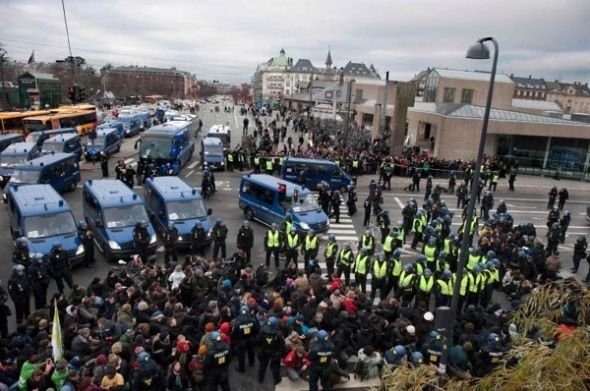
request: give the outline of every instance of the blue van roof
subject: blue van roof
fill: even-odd
[[[143,204],[143,202],[134,191],[129,188],[129,187],[119,180],[104,179],[100,180],[87,180],[84,187],[93,193],[102,205],[106,207],[113,206],[118,206],[122,204]]]
[[[111,128],[103,128],[98,130],[97,132],[97,136],[105,136],[111,133],[117,132],[117,129],[113,127],[109,127]]]
[[[15,143],[8,146],[5,150],[1,152],[0,156],[3,155],[13,155],[26,153],[37,147],[37,143],[33,142],[18,142],[20,143]]]
[[[289,157],[284,160],[285,164],[287,162],[292,162],[306,164],[322,164],[327,165],[325,164],[331,165],[335,165],[334,161],[328,160],[315,159],[301,158],[293,157]]]
[[[190,186],[181,179],[175,176],[164,176],[162,177],[149,177],[146,183],[167,200],[201,199],[200,193],[198,192],[196,188]]]
[[[60,161],[68,159],[77,156],[71,153],[53,153],[53,152],[41,156],[31,160],[27,162],[16,165],[15,169],[34,170],[40,170],[44,167]]]
[[[53,129],[34,131],[29,133],[29,135],[31,134],[35,135],[40,134],[46,134],[50,135],[57,134],[63,134],[74,133],[76,132],[76,128],[69,127],[71,128],[65,128]]]
[[[223,144],[221,140],[219,138],[215,137],[207,137],[203,139],[202,138],[203,145],[214,146],[216,145],[221,147]]]
[[[111,120],[98,125],[96,129],[102,129],[115,127],[121,124],[122,126],[122,122],[120,121],[113,121]]]
[[[153,135],[151,134],[164,135],[168,134],[172,135],[187,128],[189,125],[188,123],[177,121],[171,121],[163,124],[152,127],[144,132],[144,135]]]
[[[269,175],[265,174],[247,174],[242,177],[242,180],[248,180],[256,184],[269,187],[278,189],[279,184],[283,184],[286,185],[286,194],[292,194],[294,190],[298,190],[301,195],[303,195],[311,191],[307,188],[292,182]]]
[[[0,142],[7,140],[20,139],[24,139],[23,135],[15,133],[11,134],[0,135]]]
[[[28,216],[54,213],[57,211],[70,211],[71,209],[67,202],[63,198],[51,185],[43,184],[35,184],[31,185],[16,186],[10,185],[8,190],[13,196],[14,202],[18,204],[20,212],[23,216]]]
[[[54,137],[50,138],[45,141],[44,140],[44,144],[53,143],[64,143],[72,139],[79,138],[81,137],[78,134],[74,133],[67,133]]]

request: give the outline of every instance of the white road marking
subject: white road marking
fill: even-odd
[[[340,224],[336,223],[331,220],[330,222],[331,226],[331,228],[350,228],[354,230],[354,225],[352,224]]]
[[[136,160],[132,158],[130,158],[125,160],[124,159],[124,163],[127,164],[125,165],[130,164]]]
[[[330,234],[335,234],[333,235],[340,234],[344,234],[357,233],[353,230],[345,229],[344,230],[334,229],[331,228],[329,231]],[[337,228],[339,227],[334,227]]]
[[[193,174],[194,172],[194,170],[192,170],[188,172],[185,176],[185,178],[187,178]]]
[[[195,168],[200,162],[198,161],[196,161],[192,163],[188,166],[188,169],[192,169],[191,170]]]
[[[352,241],[356,242],[358,241],[358,237],[356,236],[345,236],[335,235],[337,241]],[[328,240],[329,235],[323,235],[322,234],[321,239]]]
[[[401,210],[402,208],[403,210],[404,205],[403,204],[399,198],[400,197],[395,197],[394,199]]]

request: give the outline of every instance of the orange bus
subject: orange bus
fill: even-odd
[[[25,127],[23,122],[25,118],[37,116],[50,114],[50,111],[26,111],[24,112],[0,112],[0,130],[2,134],[9,133],[16,133],[25,134]]]
[[[81,111],[63,111],[47,115],[30,117],[24,119],[24,126],[27,133],[32,131],[58,129],[63,128],[76,128],[77,135],[85,135],[91,130],[96,128],[97,124],[97,116],[96,111]]]

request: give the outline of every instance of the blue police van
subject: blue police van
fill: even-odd
[[[44,142],[49,138],[64,134],[77,133],[76,128],[59,128],[61,129],[35,131],[28,133],[25,139],[26,142],[33,142],[37,143],[40,148]]]
[[[61,243],[68,256],[70,263],[76,264],[82,261],[85,251],[80,239],[72,210],[66,201],[49,185],[27,185],[23,186],[9,186],[7,193],[7,201],[11,238],[26,237],[29,250],[34,253],[41,253],[47,257],[55,241]]]
[[[140,131],[144,131],[150,128],[151,126],[151,116],[149,110],[141,108],[139,110],[134,113],[137,115],[140,122]]]
[[[39,146],[34,142],[20,142],[8,146],[5,150],[0,153],[0,187],[4,188],[10,179],[16,165],[29,161],[39,156]]]
[[[52,152],[16,166],[9,182],[9,187],[34,184],[50,184],[57,192],[74,191],[81,179],[79,163],[77,156],[71,153],[56,153]]]
[[[317,189],[319,182],[325,182],[329,184],[331,190],[346,190],[349,185],[353,183],[352,178],[343,171],[334,161],[324,160],[297,158],[288,157],[284,159],[281,168],[281,177],[289,181],[303,185],[311,189]]]
[[[71,133],[69,134],[64,134],[53,137],[46,140],[45,141],[42,146],[42,154],[55,153],[71,153],[75,155],[79,161],[82,155],[83,150],[81,143],[81,137],[77,134]]]
[[[155,126],[145,132],[135,144],[136,150],[139,144],[139,153],[138,172],[145,172],[149,164],[153,164],[159,168],[159,172],[164,175],[178,175],[181,169],[192,157],[195,148],[193,139],[190,133],[190,122],[171,121],[160,125]]]
[[[215,170],[225,170],[225,164],[224,147],[222,142],[219,138],[215,137],[206,137],[201,140],[201,147],[202,149],[200,153],[201,157],[201,164],[203,168],[208,167]]]
[[[203,227],[208,233],[212,226],[210,217],[212,210],[207,208],[199,191],[176,176],[148,178],[145,182],[144,187],[144,199],[153,225],[157,231],[161,234],[167,229],[170,223],[174,223],[180,235],[178,246],[183,247],[188,247],[191,243],[191,230],[197,223],[201,223]],[[209,245],[211,238],[208,236],[207,241]]]
[[[312,228],[316,233],[329,230],[329,218],[321,208],[312,192],[307,188],[288,181],[264,174],[247,174],[242,177],[239,192],[239,206],[244,212],[247,218],[251,220],[257,220],[267,225],[282,223],[287,213],[292,215],[294,225],[299,232],[305,232]]]
[[[137,194],[122,182],[118,180],[87,180],[83,188],[83,207],[84,217],[89,227],[95,235],[95,243],[108,261],[129,257],[136,253],[133,237],[133,231],[137,222],[146,222],[148,226],[148,231],[151,237],[149,245],[149,252],[153,254],[157,246],[157,239],[156,234],[151,224],[143,201]]]
[[[0,152],[7,148],[10,145],[16,143],[25,141],[24,140],[23,135],[19,134],[6,134],[0,136]]]
[[[125,130],[122,122],[118,121],[109,121],[104,123],[97,126],[96,129],[97,134],[98,132],[99,131],[105,129],[115,128],[120,138],[123,139],[125,135]]]
[[[116,128],[106,128],[97,130],[95,139],[88,139],[84,154],[87,161],[95,161],[99,159],[102,152],[103,152],[108,156],[120,151],[122,142],[122,138],[120,137]]]
[[[121,113],[117,118],[123,125],[125,137],[131,137],[139,134],[142,125],[141,121],[141,117],[135,113]]]

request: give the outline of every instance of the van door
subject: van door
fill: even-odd
[[[344,180],[345,178],[342,174],[341,170],[338,166],[334,166],[331,173],[330,180],[330,188],[333,189],[338,190],[345,186]]]

